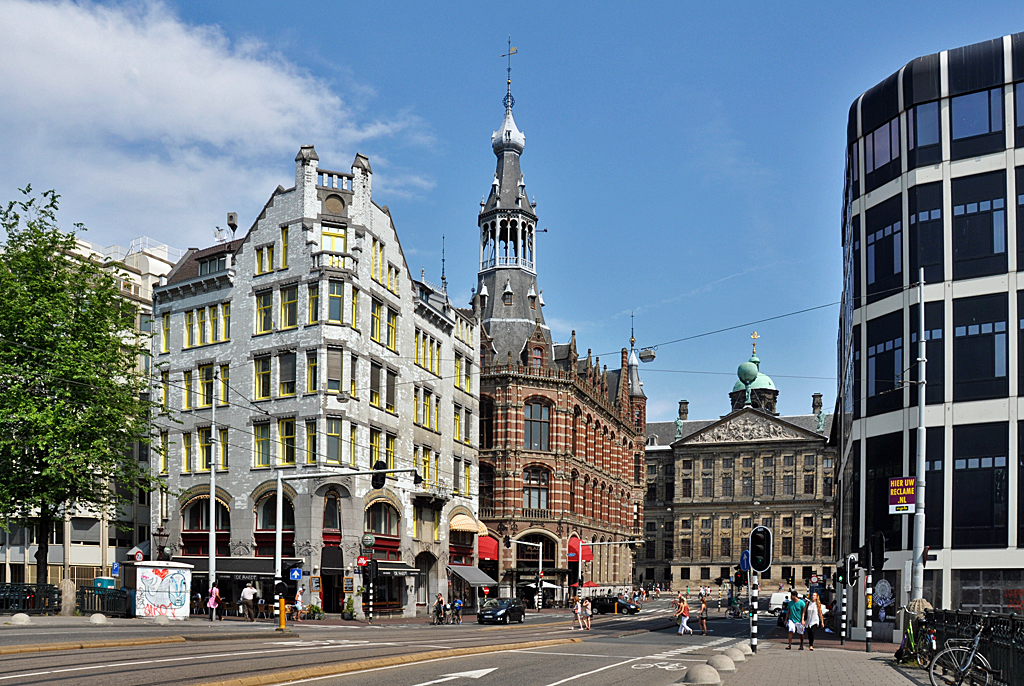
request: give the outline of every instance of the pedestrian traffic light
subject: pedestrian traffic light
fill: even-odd
[[[373,466],[374,473],[371,480],[372,487],[375,489],[379,489],[383,488],[386,482],[386,473],[381,470],[386,470],[387,466],[386,462],[382,460],[378,460]]]
[[[875,570],[879,570],[883,569],[886,559],[886,540],[883,532],[879,531],[874,533],[872,540],[871,561],[871,568]]]
[[[511,539],[509,535],[504,536],[504,547],[507,548],[511,548],[512,546]]]
[[[769,569],[772,563],[772,535],[771,530],[763,526],[758,526],[751,531],[749,538],[750,562],[750,569],[758,573],[764,573]]]
[[[737,570],[734,575],[734,582],[736,586],[743,586],[743,573],[741,570]]]
[[[852,587],[856,584],[859,576],[859,563],[854,563],[854,555],[852,554],[847,556],[845,563],[846,567],[847,581],[848,585]]]

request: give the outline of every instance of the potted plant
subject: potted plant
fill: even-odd
[[[354,596],[350,594],[348,597],[341,617],[345,620],[352,620],[354,616],[355,609],[354,604]]]

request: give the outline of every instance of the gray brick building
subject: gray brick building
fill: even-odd
[[[277,187],[244,237],[189,251],[154,292],[154,389],[168,410],[155,421],[158,470],[167,490],[153,502],[153,527],[164,525],[155,541],[178,561],[195,564],[193,595],[208,586],[210,461],[217,463],[217,577],[226,598],[234,603],[246,581],[258,581],[266,598],[272,596],[276,514],[276,472],[371,469],[379,460],[396,469],[416,467],[424,482],[417,486],[411,474],[390,475],[383,488],[373,490],[370,477],[343,475],[284,482],[284,566],[301,565],[306,575],[321,576],[325,612],[340,612],[345,604],[344,579],[353,576],[356,589],[365,583],[355,562],[361,554],[377,559],[382,570],[375,582],[376,610],[413,616],[435,591],[467,590],[447,584],[476,559],[478,468],[475,438],[478,414],[478,325],[471,311],[453,308],[443,288],[411,277],[390,212],[372,201],[370,160],[358,154],[349,173],[321,169],[313,146],[303,146],[296,158],[294,188]],[[361,548],[360,539],[368,532],[376,538],[371,550]]]

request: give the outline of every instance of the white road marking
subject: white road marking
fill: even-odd
[[[548,686],[556,686],[587,676],[616,667],[625,665],[645,658],[645,656],[633,658],[627,660],[586,672],[577,674],[555,682],[545,685]]]
[[[418,684],[415,686],[428,686],[461,678],[465,678],[478,679],[488,674],[498,668],[486,668],[477,670],[448,674],[434,680]]]

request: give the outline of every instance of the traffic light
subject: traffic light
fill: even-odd
[[[750,568],[759,574],[765,573],[772,564],[772,530],[765,526],[759,526],[750,532]]]
[[[504,547],[507,548],[511,548],[512,546],[511,539],[509,535],[504,536]]]
[[[378,460],[373,467],[375,473],[372,476],[371,484],[373,489],[379,489],[383,488],[386,482],[386,474],[383,470],[387,469],[387,465],[385,461],[381,460]]]
[[[847,575],[846,565],[847,561],[845,559],[837,565],[837,568],[833,575],[833,580],[834,588],[838,590],[846,581]]]
[[[878,531],[874,533],[871,543],[871,568],[875,570],[881,570],[884,566],[886,559],[886,540],[883,532]]]
[[[743,586],[743,573],[741,570],[737,570],[734,575],[734,582],[736,586]]]
[[[378,560],[372,559],[368,561],[366,568],[369,578],[376,578],[378,575]]]
[[[852,554],[847,556],[846,561],[846,565],[847,581],[848,585],[853,586],[856,584],[859,577],[859,562],[854,562]]]

